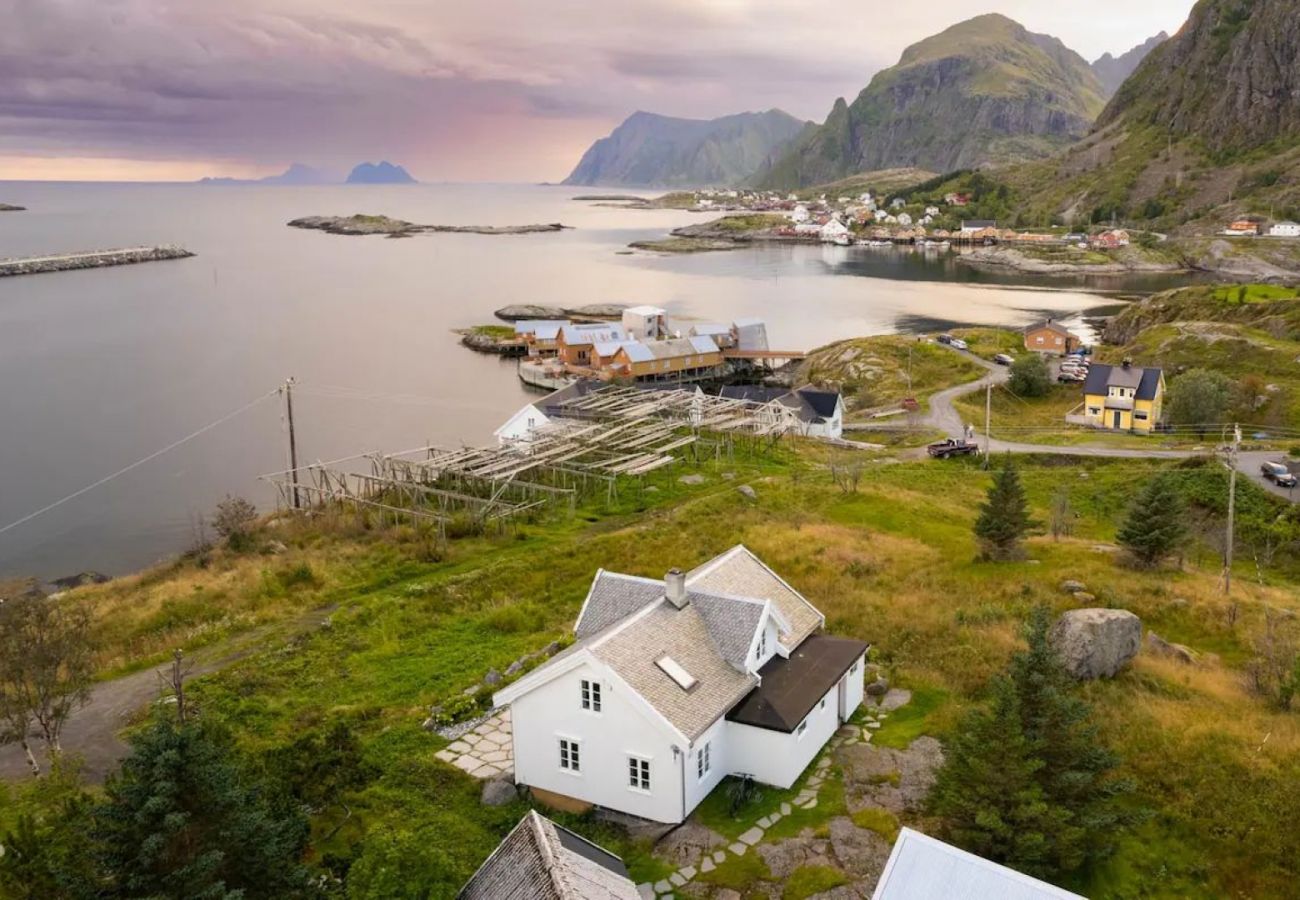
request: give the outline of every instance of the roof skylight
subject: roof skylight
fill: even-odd
[[[655,665],[671,678],[680,687],[687,692],[691,690],[698,684],[697,679],[688,672],[677,662],[669,656],[665,655],[656,660]]]

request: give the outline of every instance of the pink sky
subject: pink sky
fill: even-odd
[[[1162,30],[1175,32],[1189,12],[1193,0],[1048,4],[1038,0],[817,7],[802,0],[488,0],[476,3],[410,0],[225,0],[218,4],[146,0],[0,0],[0,180],[189,180],[209,174],[247,177],[275,173],[295,161],[341,171],[362,160],[392,159],[424,181],[534,181],[563,179],[586,147],[636,109],[700,118],[775,107],[820,122],[837,96],[852,97],[911,43],[980,12],[1002,12],[1035,31],[1053,34],[1090,60],[1107,51],[1120,53]]]

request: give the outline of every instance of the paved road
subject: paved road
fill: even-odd
[[[972,353],[949,347],[952,352],[962,355],[988,370],[988,374],[978,380],[942,390],[931,396],[928,411],[921,421],[927,426],[941,430],[955,438],[965,437],[967,425],[952,404],[956,399],[984,389],[990,382],[996,386],[1009,380],[1009,370],[988,361]],[[1063,455],[1104,458],[1181,459],[1205,454],[1206,451],[1121,448],[1098,445],[1054,445],[1004,441],[993,438],[988,449],[992,454],[1003,452]],[[1280,458],[1277,452],[1252,451],[1239,454],[1237,465],[1238,471],[1266,490],[1293,502],[1300,501],[1300,488],[1292,490],[1281,488],[1263,478],[1259,471],[1262,461]],[[896,428],[898,424],[868,423],[867,428]],[[976,425],[976,437],[983,446],[983,436],[979,431],[979,423],[970,423]]]

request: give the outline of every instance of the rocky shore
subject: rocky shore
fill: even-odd
[[[1108,254],[1103,258],[1079,250],[1077,260],[1063,252],[1046,255],[1038,255],[1013,246],[1000,245],[993,247],[980,247],[959,254],[957,260],[959,264],[987,271],[1011,271],[1035,275],[1123,275],[1147,273],[1178,273],[1190,271],[1187,265],[1177,262],[1147,258],[1139,252]]]
[[[0,212],[23,211],[27,208],[22,206],[6,204],[7,203],[0,203]]]
[[[380,215],[357,215],[343,217],[319,216],[302,217],[287,222],[289,227],[323,231],[330,234],[354,236],[379,235],[395,238],[406,237],[422,233],[458,233],[488,235],[502,235],[559,232],[569,227],[559,223],[506,226],[468,226],[424,225]]]
[[[493,314],[501,320],[511,322],[526,320],[550,319],[595,320],[618,320],[627,304],[603,303],[572,307],[561,307],[533,304],[521,304],[509,305],[496,310]]]
[[[83,252],[35,257],[0,259],[0,277],[47,273],[80,269],[124,265],[153,261],[180,259],[195,256],[192,252],[172,245]]]

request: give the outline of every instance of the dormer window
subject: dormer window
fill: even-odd
[[[767,654],[767,640],[766,642],[767,631],[766,622],[760,633],[757,651],[757,659],[762,660]]]
[[[599,713],[601,709],[601,686],[599,682],[583,679],[581,683],[581,709],[589,711]]]

